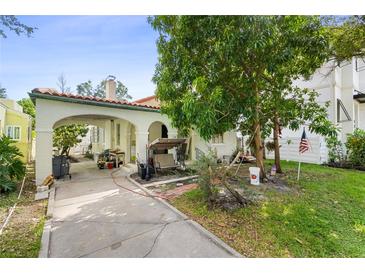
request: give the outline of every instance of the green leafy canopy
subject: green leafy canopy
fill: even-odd
[[[34,131],[35,127],[35,119],[36,111],[35,106],[30,98],[24,98],[16,102],[23,108],[23,112],[31,116],[32,118],[32,128]]]
[[[53,137],[53,145],[59,149],[60,155],[67,155],[68,157],[70,149],[82,141],[81,137],[85,137],[88,131],[88,129],[85,125],[81,125],[73,124],[71,125],[67,125],[59,127],[54,130]]]
[[[310,93],[306,90],[297,88],[293,89],[293,81],[302,77],[307,78],[327,60],[329,54],[328,43],[319,17],[315,16],[157,16],[148,18],[150,23],[159,33],[157,43],[159,59],[153,79],[157,85],[157,95],[162,105],[162,111],[170,117],[174,126],[187,131],[194,127],[206,141],[215,134],[232,129],[243,128],[252,133],[254,124],[259,120],[261,129],[269,128],[273,110],[283,109],[279,114],[282,121],[295,128],[297,123],[311,117],[307,113],[314,108],[313,101],[307,106],[306,114],[300,109],[304,96]],[[293,91],[298,95],[288,99],[287,94]],[[285,104],[289,109],[279,108]]]

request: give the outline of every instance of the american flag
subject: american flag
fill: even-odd
[[[301,154],[309,150],[310,146],[309,142],[306,135],[305,128],[303,128],[303,131],[301,139],[299,146],[299,153]]]

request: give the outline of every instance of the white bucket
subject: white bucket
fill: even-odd
[[[256,167],[251,167],[249,168],[250,176],[250,181],[252,185],[259,185],[260,183],[260,177],[259,179],[260,173],[260,168]]]

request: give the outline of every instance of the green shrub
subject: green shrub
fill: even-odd
[[[18,148],[14,145],[14,141],[4,135],[3,137],[0,137],[0,192],[8,192],[16,190],[16,181],[20,180],[25,174],[25,166],[23,162],[22,162],[20,158],[22,155]]]
[[[332,163],[344,163],[346,159],[346,155],[344,151],[344,146],[340,140],[338,140],[337,136],[331,136],[333,137],[328,137],[326,140],[328,151],[329,162]]]
[[[206,154],[203,154],[198,160],[194,162],[193,169],[199,174],[198,181],[199,186],[203,193],[205,200],[211,205],[216,198],[217,193],[217,189],[214,184],[215,180],[219,180],[220,171],[219,166],[217,163],[217,158],[214,152],[210,151]]]
[[[346,146],[349,158],[349,161],[354,165],[361,166],[365,166],[365,131],[360,129],[355,129],[355,131],[351,134],[349,134],[347,139]]]

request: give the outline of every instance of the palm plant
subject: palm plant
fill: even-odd
[[[16,190],[16,181],[20,180],[25,174],[25,166],[23,162],[22,162],[20,158],[22,154],[16,146],[14,146],[14,141],[4,135],[4,136],[0,137],[0,192],[8,192]]]

